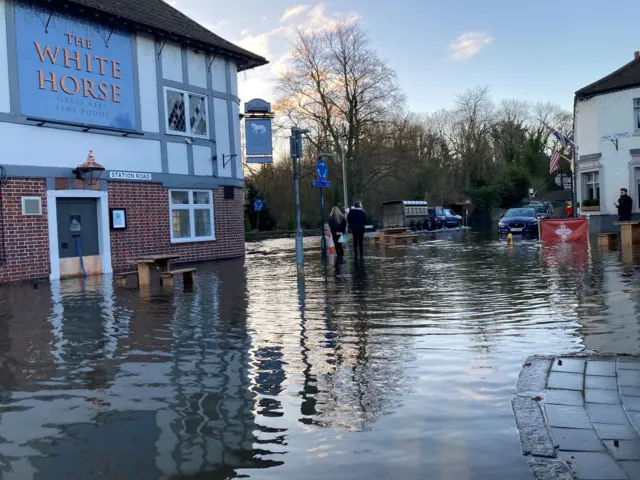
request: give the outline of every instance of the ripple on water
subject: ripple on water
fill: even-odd
[[[345,265],[321,267],[317,239],[307,239],[305,282],[297,280],[292,238],[247,244],[247,259],[199,265],[195,291],[140,293],[116,287],[104,279],[72,280],[38,287],[0,288],[0,385],[2,389],[0,452],[3,470],[19,478],[59,478],[196,478],[197,473],[220,479],[242,474],[253,478],[304,479],[416,478],[495,479],[532,478],[522,455],[509,404],[522,361],[531,354],[562,354],[586,348],[610,352],[634,352],[640,346],[638,256],[627,252],[603,252],[576,247],[541,248],[534,242],[517,242],[513,247],[469,233],[447,233],[410,247],[368,250],[364,267],[355,265],[347,253]]]

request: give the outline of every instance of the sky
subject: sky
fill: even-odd
[[[288,50],[297,28],[314,28],[338,21],[358,21],[368,34],[373,48],[397,73],[400,85],[407,97],[407,106],[412,112],[428,113],[453,106],[457,94],[478,85],[489,85],[495,102],[508,97],[528,101],[551,101],[568,110],[572,109],[574,92],[610,73],[633,59],[634,51],[640,50],[640,3],[636,0],[613,0],[609,3],[592,0],[350,0],[320,2],[287,0],[168,0],[171,4],[218,35],[268,59],[271,64],[240,75],[239,82],[240,96],[243,101],[258,97],[273,101],[273,80],[286,66]]]

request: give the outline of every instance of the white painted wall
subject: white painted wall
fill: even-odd
[[[614,204],[619,195],[619,188],[624,187],[628,188],[631,196],[636,192],[636,182],[634,169],[629,166],[633,160],[629,150],[640,148],[640,132],[634,131],[634,117],[633,98],[640,98],[640,87],[602,95],[578,102],[576,116],[576,142],[579,148],[579,156],[601,153],[599,161],[600,188],[601,196],[600,215],[608,214],[613,215],[618,214]],[[602,135],[629,132],[631,136],[618,139],[618,151],[610,140],[601,140]],[[582,201],[582,174],[584,169],[578,171],[577,186],[578,200]],[[638,202],[637,193],[633,197],[635,210]]]
[[[178,143],[170,142],[167,144],[168,160],[168,173],[175,174],[188,174],[188,160],[187,147],[186,143]]]
[[[215,98],[214,101],[214,114],[215,122],[218,170],[218,177],[231,177],[232,171],[231,166],[231,162],[227,163],[226,169],[223,166],[223,155],[230,155],[231,153],[229,131],[229,124],[227,102],[226,100]]]
[[[216,56],[216,57],[211,67],[212,81],[212,86],[213,90],[227,93],[225,61],[223,57]]]
[[[207,67],[205,55],[201,53],[197,53],[187,49],[187,54],[188,76],[189,84],[203,88],[207,88]]]
[[[194,145],[193,148],[194,170],[194,175],[205,176],[210,176],[213,174],[212,151],[211,147],[206,146]]]
[[[10,113],[10,101],[9,78],[8,64],[7,47],[6,18],[6,4],[5,0],[0,0],[0,112]]]
[[[139,96],[141,104],[141,124],[143,131],[159,133],[159,110],[157,90],[153,87],[157,85],[155,44],[153,38],[149,36],[138,34],[137,39],[138,73],[140,88]]]
[[[0,139],[2,139],[2,155],[4,165],[15,165],[49,167],[64,167],[73,168],[86,161],[90,149],[93,149],[96,161],[109,170],[152,172],[161,172],[161,154],[159,141],[108,135],[93,134],[50,128],[0,122]]]
[[[163,77],[166,79],[178,82],[183,82],[182,59],[182,52],[180,46],[172,43],[167,42],[161,54],[162,62]]]
[[[237,67],[235,63],[234,62],[230,62],[230,73],[231,87],[231,91],[230,93],[236,96],[238,96],[238,76]]]
[[[232,102],[232,119],[233,123],[234,135],[235,152],[237,155],[235,159],[236,163],[236,178],[244,179],[243,168],[243,157],[241,149],[240,132],[239,108],[239,104]]]

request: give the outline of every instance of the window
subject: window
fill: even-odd
[[[215,240],[214,220],[213,209],[213,200],[211,191],[170,190],[169,194],[170,198],[170,208],[171,220],[170,224],[171,234],[171,240],[173,243]]]
[[[640,98],[635,98],[634,101],[634,128],[637,133],[640,133]]]
[[[205,96],[168,88],[165,88],[165,111],[167,116],[166,123],[167,133],[172,134],[207,138],[209,137],[208,124],[208,114],[207,99]]]
[[[41,197],[21,197],[22,209],[22,215],[42,215],[42,208]]]
[[[582,174],[583,180],[583,189],[582,200],[585,201],[599,200],[600,198],[599,172],[591,172]]]

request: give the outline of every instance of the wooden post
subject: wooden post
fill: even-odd
[[[151,284],[150,276],[150,269],[149,264],[145,263],[138,263],[138,282],[140,286],[146,286]]]

